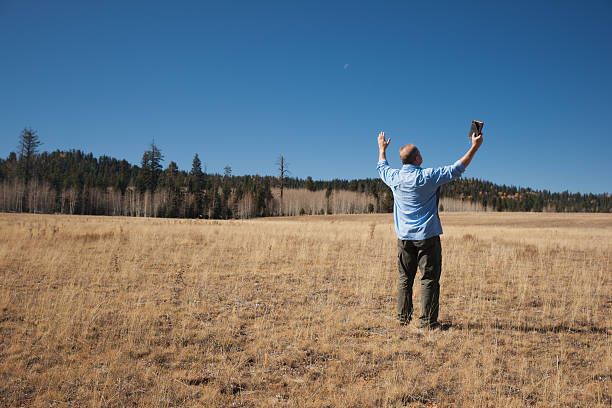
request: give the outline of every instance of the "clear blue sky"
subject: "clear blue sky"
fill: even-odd
[[[612,1],[477,2],[305,1],[192,1],[50,1],[0,0],[0,157],[15,151],[20,131],[27,125],[38,131],[45,150],[80,148],[97,156],[105,154],[137,163],[153,137],[165,156],[164,166],[174,159],[181,169],[189,170],[196,151],[210,172],[222,172],[225,165],[232,166],[234,174],[275,174],[275,159],[283,152],[295,177],[320,179],[376,177],[377,133],[384,129],[392,139],[388,154],[391,165],[400,166],[398,147],[409,142],[420,147],[426,167],[448,164],[459,158],[468,147],[467,132],[471,119],[485,120],[485,143],[465,175],[501,183],[558,191],[587,192],[612,192]]]

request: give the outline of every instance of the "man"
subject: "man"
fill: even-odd
[[[403,165],[401,169],[392,169],[386,159],[386,150],[391,140],[385,140],[385,133],[381,132],[378,137],[379,151],[378,171],[381,178],[393,190],[395,231],[398,237],[398,250],[399,288],[397,309],[400,325],[405,326],[410,322],[413,310],[412,299],[412,287],[418,265],[422,273],[421,284],[421,314],[419,318],[420,328],[426,330],[440,329],[441,325],[438,321],[439,297],[439,282],[441,271],[442,257],[440,239],[442,229],[438,213],[439,186],[461,176],[482,144],[483,136],[472,134],[472,146],[464,156],[452,165],[436,168],[420,168],[423,160],[417,147],[409,143],[400,149],[400,158]]]

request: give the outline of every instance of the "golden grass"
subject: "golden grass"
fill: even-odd
[[[421,333],[412,326],[400,328],[394,318],[397,289],[396,246],[391,215],[299,217],[233,221],[170,220],[137,218],[0,214],[0,406],[164,406],[258,407],[263,406],[328,407],[539,406],[608,407],[612,404],[610,331],[611,303],[612,215],[443,213],[443,275],[441,283],[441,320],[452,325],[448,331]],[[418,274],[414,301],[418,311]]]

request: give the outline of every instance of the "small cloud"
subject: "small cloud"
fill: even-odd
[[[348,64],[344,64],[344,70],[347,70],[350,64],[346,63]]]

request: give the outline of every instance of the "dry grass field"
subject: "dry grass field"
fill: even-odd
[[[413,325],[400,328],[394,317],[397,289],[396,244],[391,215],[313,216],[235,221],[216,221],[70,216],[0,214],[0,406],[175,407],[371,407],[608,407],[612,406],[610,329],[612,313],[612,215],[480,213],[441,213],[444,227],[440,317],[451,326],[448,330],[422,333]],[[418,314],[419,274],[414,293]]]

